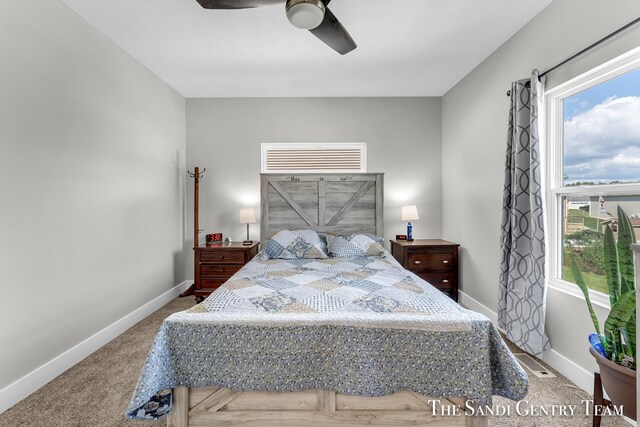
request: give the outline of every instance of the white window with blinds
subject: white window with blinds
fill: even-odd
[[[262,153],[261,157],[262,163],[261,172],[266,173],[287,173],[324,172],[351,173],[366,172],[366,143],[262,143]]]

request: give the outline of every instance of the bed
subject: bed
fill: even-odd
[[[487,419],[476,409],[490,405],[493,394],[519,401],[527,392],[527,376],[488,319],[465,309],[415,275],[401,268],[391,255],[380,247],[381,251],[340,258],[265,259],[264,250],[198,306],[168,317],[160,328],[127,411],[129,418],[152,419],[166,417],[169,427],[232,425],[253,426],[409,425],[442,426],[487,426]],[[266,238],[298,229],[382,236],[382,174],[268,175],[261,176],[261,230],[264,247],[274,243]]]

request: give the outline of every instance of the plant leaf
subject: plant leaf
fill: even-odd
[[[635,234],[628,216],[624,210],[618,205],[617,209],[618,217],[618,240],[617,245],[618,257],[618,261],[620,273],[620,295],[624,294],[630,290],[635,289],[634,282],[634,255],[630,245],[636,241]]]
[[[635,311],[625,326],[621,330],[627,344],[627,349],[632,357],[636,358],[636,331],[637,327],[636,322],[637,319]]]
[[[622,295],[614,307],[613,306],[605,323],[605,333],[617,334],[620,329],[626,326],[635,312],[636,294],[634,290],[632,290]]]
[[[599,322],[595,313],[592,306],[589,295],[589,291],[583,276],[574,258],[572,256],[571,261],[571,269],[573,277],[583,293],[586,301],[589,312],[597,334],[601,336],[601,332]],[[608,340],[601,338],[602,343],[606,350],[608,355],[609,353],[607,346],[611,344],[607,342]]]
[[[606,332],[606,325],[605,328],[605,332],[608,342],[610,342],[610,350],[609,359],[619,363],[623,354],[624,354],[624,349],[622,344],[621,331],[617,330]]]
[[[638,313],[634,312],[630,320],[627,324],[622,330],[625,334],[625,340],[627,340],[627,346],[628,354],[633,357],[633,362],[630,368],[636,370],[637,358],[636,336],[637,324],[637,314]]]
[[[609,292],[610,305],[613,307],[620,295],[620,283],[618,269],[618,258],[615,239],[611,228],[608,224],[605,229],[603,241],[604,265],[605,274]]]

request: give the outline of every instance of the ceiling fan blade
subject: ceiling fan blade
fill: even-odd
[[[264,6],[269,6],[277,4],[285,3],[286,0],[196,0],[203,8],[210,9],[242,9],[259,7]]]
[[[309,31],[326,44],[342,55],[343,55],[355,49],[357,45],[346,30],[337,19],[333,13],[326,7],[324,18],[321,24],[317,27]]]

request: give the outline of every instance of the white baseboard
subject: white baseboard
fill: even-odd
[[[181,292],[189,287],[192,281],[185,281],[147,303],[71,348],[38,368],[0,390],[0,414],[19,402],[109,342],[120,335],[128,329],[177,297]]]
[[[590,394],[593,393],[594,376],[593,373],[576,364],[567,357],[552,349],[549,351],[544,352],[542,359],[550,366],[559,372],[583,390]]]
[[[495,312],[473,298],[461,291],[459,291],[459,303],[469,309],[477,312],[484,315],[489,318],[494,325],[498,328],[498,317],[497,312]]]
[[[559,372],[579,387],[588,393],[593,393],[593,374],[575,363],[555,350],[552,349],[543,353],[542,360],[554,369]],[[459,291],[459,302],[466,307],[472,310],[484,315],[489,318],[496,327],[498,327],[498,317],[497,313],[463,292]]]

